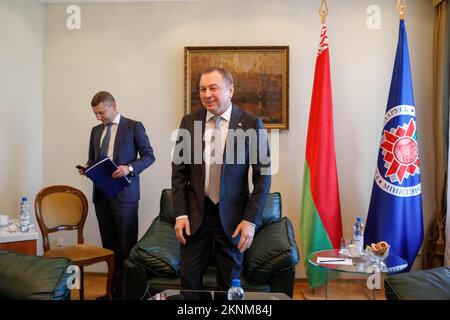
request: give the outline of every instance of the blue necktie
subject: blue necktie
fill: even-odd
[[[104,138],[101,144],[100,151],[100,156],[108,156],[108,152],[109,144],[111,136],[111,131],[112,123],[108,123],[105,127],[107,127],[107,130]]]

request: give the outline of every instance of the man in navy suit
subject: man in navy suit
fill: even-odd
[[[215,262],[217,266],[217,283],[220,290],[228,290],[233,278],[240,278],[244,253],[252,243],[256,226],[260,221],[269,192],[271,180],[270,171],[270,154],[262,120],[241,110],[231,102],[234,91],[234,82],[230,73],[222,68],[211,67],[202,72],[199,85],[200,97],[203,107],[200,111],[184,116],[181,122],[179,134],[172,164],[172,184],[174,209],[177,216],[175,226],[176,235],[181,244],[180,257],[181,287],[186,290],[198,290],[202,288],[202,279],[210,260],[210,253],[213,245]],[[252,171],[253,192],[249,193],[248,173],[251,165]]]
[[[92,164],[101,156],[107,156],[114,161],[118,167],[112,175],[113,179],[125,176],[130,178],[131,184],[111,199],[105,196],[99,189],[94,186],[93,198],[103,246],[115,252],[115,271],[112,286],[112,292],[113,298],[122,298],[123,291],[122,268],[123,262],[129,255],[130,250],[137,243],[138,229],[138,204],[140,196],[139,174],[155,161],[154,153],[142,123],[122,116],[117,110],[114,97],[108,92],[100,91],[93,98],[91,103],[92,109],[97,119],[102,122],[91,130],[88,165]],[[84,170],[80,170],[81,175]]]

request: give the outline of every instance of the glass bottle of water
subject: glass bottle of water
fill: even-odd
[[[360,249],[360,253],[362,254],[363,253],[364,239],[364,225],[362,221],[362,217],[357,217],[357,218],[354,224],[354,242],[358,244]]]
[[[232,284],[229,290],[228,291],[228,300],[243,300],[245,294],[243,288],[242,288],[240,283],[240,279],[233,279],[232,282]]]
[[[29,205],[26,197],[23,197],[21,202],[20,205],[20,215],[19,213],[20,219],[20,228],[21,232],[28,232],[30,229],[30,218]]]

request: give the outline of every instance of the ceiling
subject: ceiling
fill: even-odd
[[[181,2],[206,1],[210,2],[214,1],[216,2],[223,1],[221,2],[232,1],[238,1],[236,0],[41,0],[41,2],[46,3],[100,3],[105,2],[103,3],[112,2],[164,2]]]

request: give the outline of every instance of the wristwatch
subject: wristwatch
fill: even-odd
[[[131,164],[129,164],[128,167],[129,175],[133,177],[135,176],[134,168],[133,168]]]

